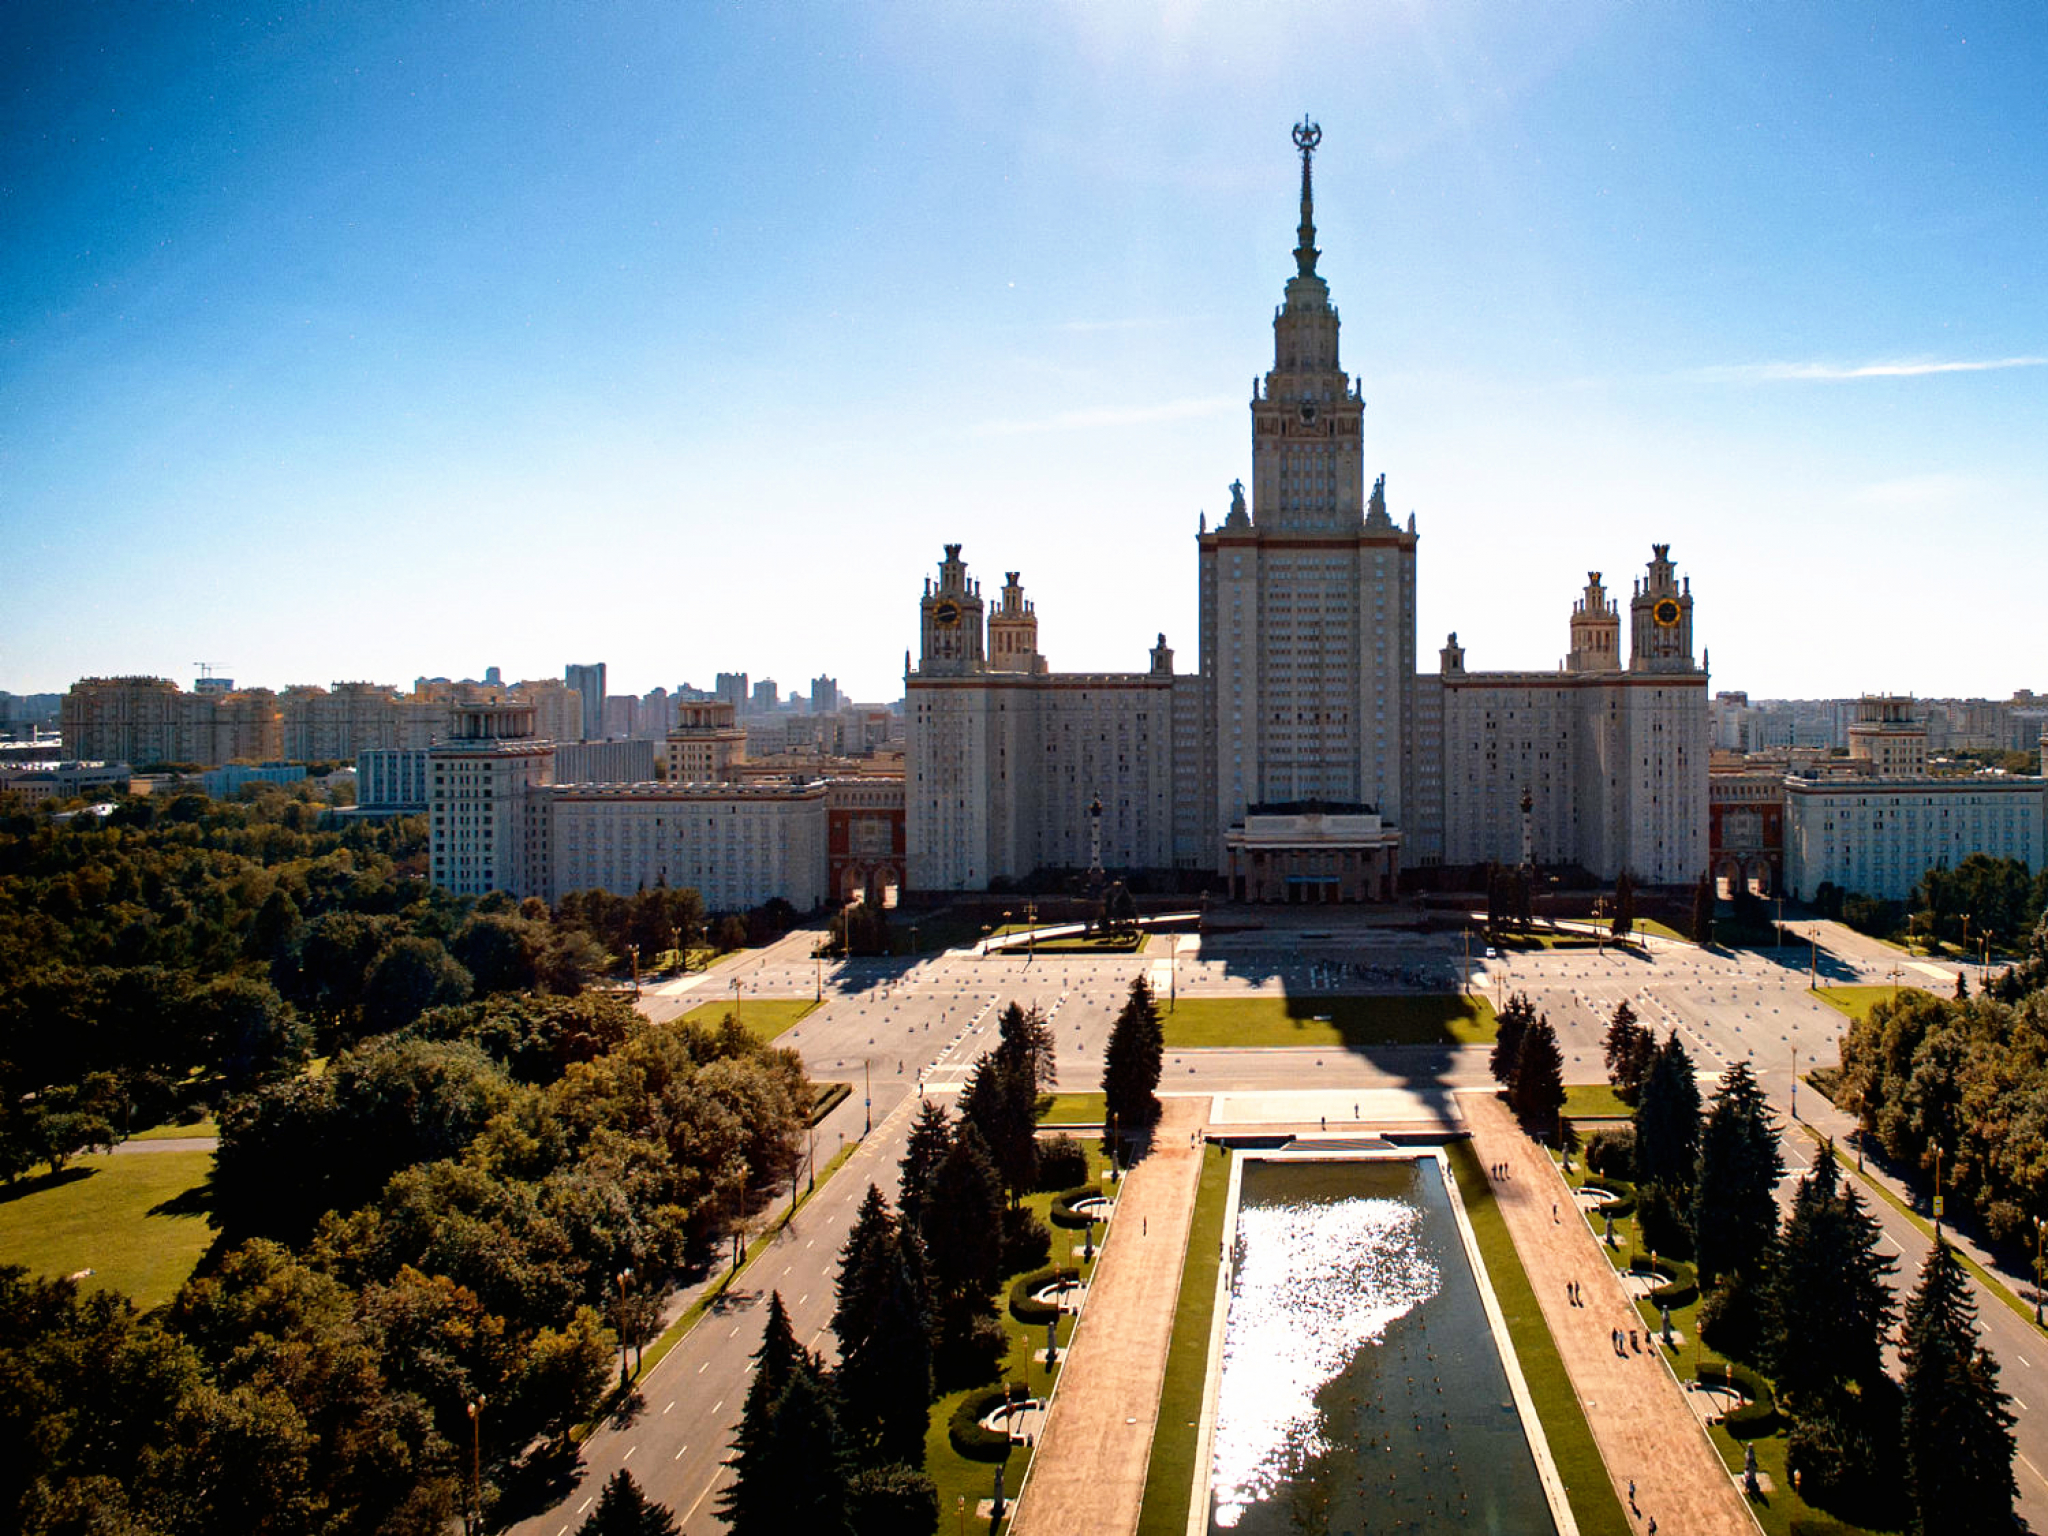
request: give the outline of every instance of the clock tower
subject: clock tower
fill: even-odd
[[[1638,673],[1690,673],[1696,671],[1692,650],[1693,603],[1687,578],[1681,582],[1669,557],[1669,544],[1653,544],[1653,555],[1645,576],[1637,580],[1631,603],[1632,632],[1629,670]]]
[[[978,582],[969,579],[960,544],[947,544],[936,583],[927,577],[921,605],[921,650],[919,670],[927,676],[970,675],[984,670],[984,610]]]

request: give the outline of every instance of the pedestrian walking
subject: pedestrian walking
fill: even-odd
[[[1553,1220],[1554,1224],[1558,1224],[1560,1220],[1557,1202],[1553,1202]]]
[[[1628,1497],[1631,1507],[1634,1508],[1636,1501],[1636,1485],[1634,1479],[1630,1478],[1628,1484]]]

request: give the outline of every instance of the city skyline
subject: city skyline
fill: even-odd
[[[1994,698],[2031,685],[2026,571],[2044,555],[2048,330],[2038,278],[2041,23],[2016,9],[1928,17],[1900,8],[1755,16],[1564,9],[1242,18],[1217,10],[665,11],[631,6],[587,17],[298,15],[260,25],[143,10],[20,17],[6,172],[17,232],[0,252],[0,461],[15,606],[0,687],[43,693],[98,672],[190,676],[201,656],[247,684],[560,672],[570,656],[604,656],[622,694],[741,666],[798,688],[823,667],[856,699],[894,700],[921,579],[947,541],[984,569],[1019,564],[1067,669],[1138,669],[1157,630],[1192,653],[1194,529],[1249,469],[1237,425],[1290,261],[1295,168],[1284,130],[1308,109],[1328,135],[1317,165],[1322,260],[1364,390],[1366,459],[1421,532],[1417,635],[1426,658],[1454,627],[1479,668],[1562,659],[1570,604],[1592,563],[1619,582],[1658,540],[1694,575],[1714,686],[1777,699],[1894,691]],[[1972,624],[1900,623],[1962,599]]]

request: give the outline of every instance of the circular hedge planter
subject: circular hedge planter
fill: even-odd
[[[1060,1316],[1060,1308],[1038,1298],[1035,1293],[1064,1279],[1079,1284],[1080,1270],[1071,1266],[1048,1266],[1021,1276],[1011,1285],[1008,1302],[1010,1314],[1022,1324],[1040,1326]]]
[[[949,1441],[956,1452],[967,1459],[986,1462],[1004,1462],[1011,1452],[1010,1435],[989,1429],[980,1421],[1008,1401],[1011,1394],[1006,1386],[996,1386],[968,1393],[952,1413],[948,1428]]]
[[[1631,1258],[1627,1269],[1635,1274],[1656,1274],[1667,1282],[1645,1293],[1643,1299],[1655,1305],[1678,1309],[1690,1304],[1698,1298],[1699,1294],[1696,1272],[1691,1264],[1639,1254]]]
[[[1085,1200],[1101,1200],[1105,1198],[1103,1191],[1094,1185],[1082,1185],[1057,1195],[1050,1206],[1049,1219],[1054,1225],[1070,1229],[1079,1229],[1088,1226],[1093,1221],[1107,1220],[1102,1215],[1091,1215],[1074,1209],[1076,1203]]]
[[[1696,1368],[1696,1379],[1705,1385],[1726,1387],[1743,1394],[1748,1400],[1725,1417],[1722,1425],[1734,1439],[1749,1439],[1771,1434],[1778,1426],[1778,1415],[1772,1390],[1768,1382],[1743,1366],[1703,1362]]]
[[[1589,1214],[1621,1220],[1633,1215],[1635,1208],[1635,1187],[1624,1181],[1599,1177],[1587,1177],[1581,1181],[1580,1188],[1593,1190],[1610,1195],[1611,1199],[1593,1208]]]

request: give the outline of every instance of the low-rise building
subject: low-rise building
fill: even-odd
[[[1972,854],[2018,860],[2038,871],[2048,855],[2048,821],[2043,800],[2048,781],[2039,777],[1988,773],[1959,777],[1795,777],[1785,780],[1785,885],[1794,899],[1811,899],[1823,884],[1874,898],[1904,901],[1928,869],[1954,866]]]
[[[0,767],[0,794],[14,794],[31,803],[127,792],[131,776],[130,766],[125,763],[62,761]]]

